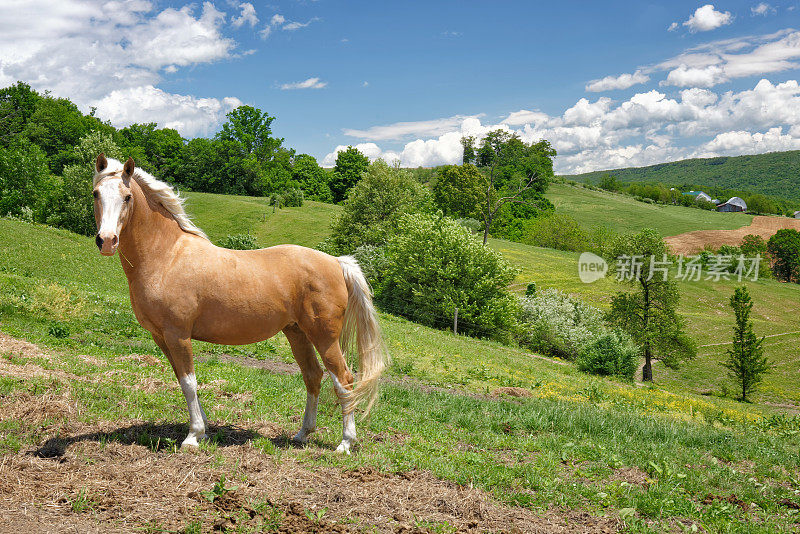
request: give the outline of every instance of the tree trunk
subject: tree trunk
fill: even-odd
[[[647,344],[645,348],[645,364],[642,371],[642,381],[653,382],[652,373],[652,356],[649,344]]]
[[[489,233],[489,229],[488,225],[487,225],[484,232],[483,241],[483,245],[486,245],[487,243]]]
[[[642,380],[648,382],[653,382],[652,371],[652,357],[650,341],[648,337],[644,347],[645,349],[645,366],[643,367]],[[649,285],[642,282],[644,293],[644,298],[643,323],[645,335],[649,335],[649,322],[650,298]]]

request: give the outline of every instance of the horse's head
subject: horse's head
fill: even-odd
[[[102,152],[96,159],[96,178],[93,191],[94,203],[94,214],[97,227],[96,243],[102,255],[111,256],[116,252],[119,242],[119,237],[132,212],[134,200],[130,185],[130,180],[133,175],[135,167],[133,159],[129,158],[121,170],[108,169],[108,161]]]

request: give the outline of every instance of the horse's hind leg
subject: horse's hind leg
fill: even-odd
[[[300,443],[306,443],[309,435],[316,430],[316,421],[321,382],[323,373],[316,356],[313,345],[303,331],[295,325],[290,325],[283,330],[290,344],[294,356],[301,370],[307,390],[307,403],[305,409],[302,426],[298,433],[293,437],[293,441]]]
[[[340,347],[338,336],[320,335],[313,341],[321,356],[323,362],[332,379],[335,390],[342,406],[343,420],[343,434],[342,441],[335,451],[349,454],[356,440],[355,416],[349,405],[349,394],[353,387],[353,376],[348,367]]]

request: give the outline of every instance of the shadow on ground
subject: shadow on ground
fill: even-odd
[[[188,433],[188,425],[175,423],[141,423],[119,428],[109,432],[101,431],[90,432],[72,436],[57,436],[49,439],[42,445],[28,454],[43,458],[61,458],[69,446],[75,443],[86,441],[96,441],[101,443],[115,442],[127,445],[137,444],[148,447],[155,452],[159,451],[179,448],[182,441]],[[210,424],[206,433],[209,441],[219,447],[238,446],[255,439],[262,437],[258,432],[248,429],[227,425],[220,425]],[[281,438],[272,438],[276,440]]]

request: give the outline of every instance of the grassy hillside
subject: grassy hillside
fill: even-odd
[[[284,338],[243,347],[218,347],[196,343],[201,396],[212,424],[210,440],[191,462],[194,466],[210,465],[236,485],[258,502],[279,508],[285,498],[281,492],[266,493],[256,481],[266,465],[297,465],[299,469],[373,470],[398,474],[421,469],[444,481],[485,490],[505,505],[560,516],[562,509],[621,519],[632,532],[673,530],[678,523],[716,533],[744,528],[752,532],[791,531],[798,517],[780,502],[793,499],[800,473],[794,422],[766,417],[770,411],[762,407],[591,378],[566,365],[497,344],[449,335],[384,314],[380,315],[394,362],[390,374],[396,382],[387,385],[370,420],[360,424],[362,449],[351,457],[336,456],[329,449],[338,442],[340,419],[329,395],[322,404],[318,433],[308,449],[285,448],[284,444],[299,422],[304,397],[302,381],[298,374],[282,375],[249,366],[262,360],[292,361]],[[0,330],[36,343],[42,351],[4,352],[0,358],[0,403],[8,409],[0,411],[0,455],[9,481],[18,479],[13,467],[30,465],[25,452],[48,443],[62,446],[70,460],[61,468],[57,458],[40,460],[39,471],[87,469],[98,479],[82,476],[74,487],[59,473],[49,493],[42,489],[41,504],[66,502],[65,520],[89,508],[98,517],[128,517],[119,501],[104,505],[103,465],[126,452],[143,445],[146,465],[164,465],[185,428],[186,414],[168,364],[133,318],[118,258],[100,258],[91,239],[40,226],[0,218]],[[562,280],[549,273],[569,271],[569,256],[518,247],[515,251],[542,283]],[[219,509],[193,506],[191,501],[163,523],[134,525],[151,530],[187,528],[200,522],[210,527]],[[368,528],[371,523],[351,511],[306,496],[306,509],[330,508],[328,520]],[[422,531],[450,532],[467,525],[424,515],[413,519]],[[523,388],[531,397],[497,401],[486,394],[501,385]],[[184,491],[211,490],[215,478],[191,478]],[[144,468],[142,462],[118,468],[138,478]],[[129,355],[157,355],[160,364],[144,364]],[[166,499],[159,486],[147,503]],[[50,414],[33,420],[30,413]]]
[[[234,196],[191,192],[186,194],[187,199],[186,208],[212,240],[216,241],[228,235],[245,233],[249,232],[255,236],[261,246],[266,247],[286,243],[291,243],[313,247],[329,235],[331,222],[341,208],[334,205],[306,200],[302,208],[290,207],[277,210],[268,205],[268,200],[262,197]]]
[[[252,232],[264,247],[285,242],[314,246],[329,235],[330,223],[341,207],[307,201],[302,208],[285,208],[274,213],[263,199],[192,193],[186,206],[201,227],[214,239],[233,233]],[[636,231],[645,226],[655,227],[666,236],[702,228],[733,228],[751,221],[752,217],[744,214],[726,214],[681,207],[644,204],[622,195],[589,190],[565,184],[553,184],[548,195],[559,211],[570,214],[588,227],[597,224],[610,225],[617,231]],[[681,390],[719,392],[730,383],[719,363],[723,359],[727,346],[715,344],[729,342],[733,319],[727,302],[736,284],[732,282],[679,282],[682,298],[680,311],[688,320],[688,331],[701,346],[699,358],[675,372],[656,363],[655,378]],[[577,276],[578,254],[494,239],[489,243],[520,270],[514,289],[522,291],[527,283],[534,281],[539,288],[557,288],[603,308],[609,306],[611,294],[628,288],[609,278],[586,285]],[[800,286],[765,280],[746,283],[755,302],[753,317],[757,335],[773,335],[800,331],[800,319],[795,311],[800,308]],[[767,338],[767,355],[777,363],[777,370],[768,377],[756,399],[763,402],[800,404],[800,383],[797,379],[797,370],[800,366],[800,352],[788,349],[800,342],[800,333]],[[64,231],[65,239],[80,239]],[[65,276],[75,276],[67,267]],[[104,261],[93,254],[93,262]]]
[[[789,151],[764,154],[700,159],[692,159],[643,167],[600,171],[571,176],[569,178],[578,181],[589,179],[597,183],[601,175],[607,172],[613,175],[622,182],[637,182],[660,183],[672,185],[689,184],[708,187],[712,186],[772,195],[779,198],[800,199],[800,151]]]
[[[649,204],[635,200],[631,196],[603,191],[597,191],[562,183],[554,183],[549,186],[546,196],[555,206],[558,212],[571,216],[588,229],[597,226],[606,226],[617,232],[627,232],[638,231],[645,226],[653,228],[664,236],[677,235],[688,231],[710,229],[733,229],[750,224],[753,216],[740,213],[721,213],[680,206]]]

